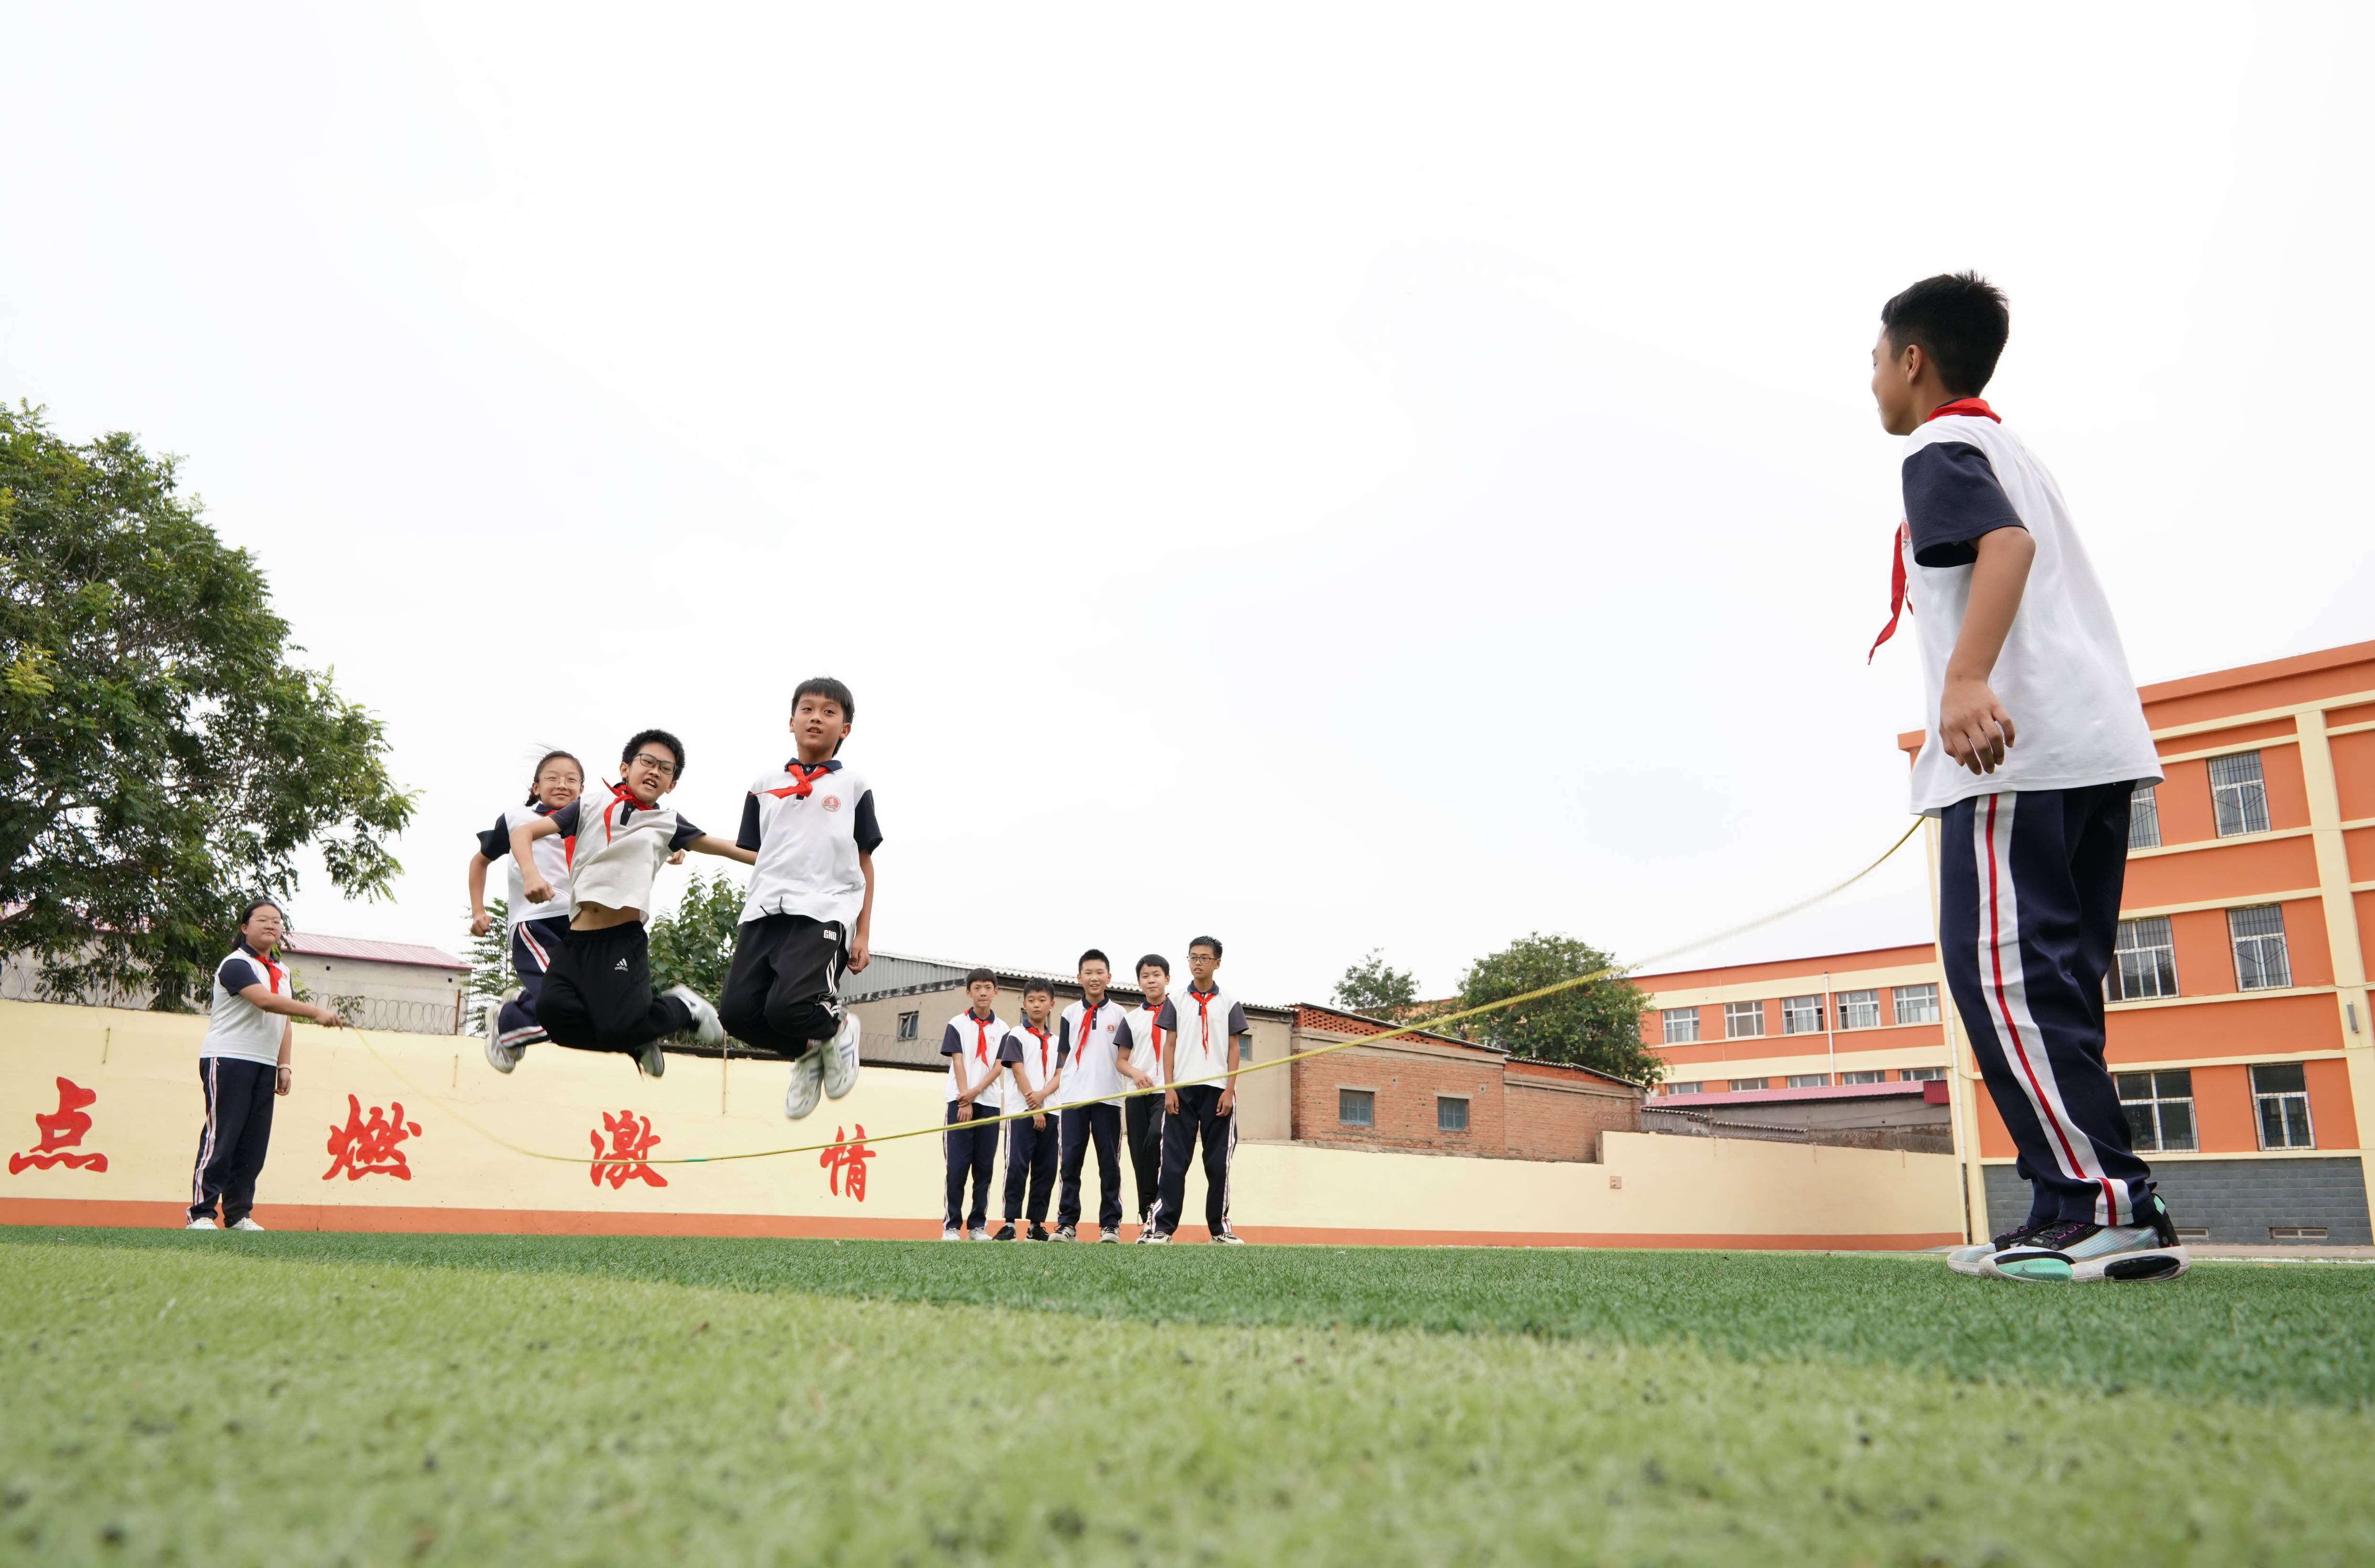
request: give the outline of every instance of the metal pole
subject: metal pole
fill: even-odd
[[[1825,972],[1823,977],[1825,984],[1824,997],[1826,1040],[1830,1085],[1835,1087],[1838,1085],[1836,1059],[1836,1043],[1835,1040],[1836,1010],[1829,972]]]

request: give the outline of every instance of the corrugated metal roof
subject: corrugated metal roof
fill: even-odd
[[[1733,1105],[1905,1096],[1922,1097],[1927,1093],[1925,1082],[1904,1080],[1868,1084],[1771,1089],[1761,1091],[1711,1091],[1684,1094],[1660,1093],[1649,1102],[1649,1109],[1678,1109],[1729,1104]]]
[[[467,961],[431,946],[300,932],[286,935],[281,945],[283,952],[310,956],[464,971],[470,967]]]

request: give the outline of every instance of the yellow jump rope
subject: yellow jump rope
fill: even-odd
[[[1922,824],[1918,818],[1890,847],[1860,871],[1826,890],[1752,920],[1625,965],[1611,965],[1521,994],[1394,1029],[1241,1067],[1237,1076],[1281,1067],[1349,1048],[1369,1046],[1531,1002],[1625,973],[1768,925],[1833,898],[1875,872],[1908,843]],[[526,1158],[578,1165],[588,1163],[586,1153],[555,1154],[518,1145],[457,1109],[382,1054],[366,1031],[352,1029],[374,1058],[417,1094],[500,1147]],[[639,1159],[640,1163],[682,1165],[781,1157],[828,1150],[857,1140],[839,1139],[774,1149],[710,1155]],[[889,1134],[866,1136],[866,1145],[944,1135],[954,1125],[943,1123]],[[1047,1114],[1027,1110],[994,1117],[975,1117],[964,1126],[978,1127]],[[1123,1099],[1164,1093],[1162,1087],[1149,1087],[1109,1098]]]

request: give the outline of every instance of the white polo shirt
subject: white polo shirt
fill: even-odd
[[[1073,1003],[1063,1011],[1058,1021],[1058,1033],[1069,1057],[1065,1080],[1059,1091],[1060,1105],[1086,1104],[1111,1101],[1130,1086],[1118,1067],[1118,1034],[1129,1009],[1108,997],[1097,1008],[1092,1020],[1085,1000]]]
[[[1158,1086],[1165,1084],[1160,1050],[1164,1032],[1159,1024],[1160,1008],[1142,1006],[1129,1011],[1117,1036],[1118,1042],[1128,1045],[1130,1065]]]
[[[746,923],[776,913],[842,924],[845,934],[853,928],[864,905],[865,885],[858,855],[870,855],[882,841],[869,784],[837,759],[811,767],[793,760],[782,770],[753,782],[747,798],[737,844],[756,852],[740,919]]]
[[[2109,783],[2159,780],[2163,773],[2109,604],[2050,473],[1979,399],[1964,399],[1929,419],[1908,439],[1901,472],[1907,526],[1899,542],[1924,669],[1925,737],[1912,773],[1912,809],[1931,815],[1963,798],[2005,791],[2065,789]],[[2015,726],[2015,743],[1993,773],[1973,773],[1946,755],[1937,732],[1944,673],[1960,633],[1969,595],[1978,537],[2005,525],[2026,528],[2037,548],[2021,602],[1988,683]]]
[[[289,1019],[259,1008],[238,993],[261,984],[272,996],[286,998],[293,995],[287,971],[266,955],[257,954],[242,941],[216,967],[211,988],[211,1017],[199,1053],[200,1058],[218,1057],[277,1065],[281,1037]]]
[[[625,790],[613,787],[611,799],[597,801],[585,796],[552,815],[561,837],[573,839],[568,911],[572,917],[586,903],[648,914],[653,885],[658,870],[674,852],[703,835],[703,831],[668,807],[642,808]],[[558,897],[549,903],[526,908],[530,918],[561,903]]]
[[[530,851],[537,868],[554,891],[554,898],[546,904],[531,906],[524,900],[522,870],[509,845],[512,829],[552,813],[551,809],[538,803],[512,808],[500,814],[493,828],[478,835],[480,854],[488,860],[504,866],[508,881],[507,905],[512,925],[527,919],[565,918],[573,897],[571,871],[575,841],[573,835],[563,833],[534,841]]]
[[[1242,1005],[1217,987],[1208,994],[1196,991],[1192,984],[1170,993],[1156,1021],[1167,1036],[1176,1032],[1177,1038],[1174,1055],[1174,1083],[1179,1085],[1223,1080],[1228,1074],[1228,1041],[1250,1031]]]
[[[969,1008],[952,1018],[944,1030],[940,1053],[951,1058],[944,1102],[952,1103],[959,1098],[958,1062],[962,1060],[967,1081],[978,1080],[985,1066],[998,1062],[1008,1028],[994,1012],[984,1019],[975,1016]],[[976,1107],[987,1107],[994,1114],[1003,1111],[1003,1073],[1001,1069],[975,1099]]]
[[[1023,1021],[1010,1028],[999,1049],[999,1060],[1012,1064],[1023,1085],[1032,1091],[1042,1092],[1063,1067],[1069,1050],[1055,1031],[1043,1032]],[[1027,1102],[1019,1099],[1003,1108],[1018,1113],[1029,1109]],[[1054,1103],[1043,1103],[1042,1111],[1052,1111],[1057,1108]]]

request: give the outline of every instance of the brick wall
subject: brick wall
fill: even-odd
[[[1507,1153],[1519,1158],[1596,1161],[1600,1158],[1601,1138],[1607,1131],[1640,1131],[1640,1105],[1637,1094],[1614,1084],[1568,1082],[1515,1064],[1506,1070],[1504,1095]]]
[[[2338,1158],[2166,1161],[2153,1166],[2153,1176],[2179,1227],[2208,1230],[2207,1242],[2227,1244],[2269,1245],[2271,1227],[2323,1226],[2328,1245],[2366,1245],[2375,1242],[2370,1233],[2369,1197],[2360,1160],[2353,1156]],[[2026,1217],[2031,1188],[2009,1165],[1984,1167],[1991,1234],[2004,1232]]]
[[[1498,1154],[1506,1151],[1506,1129],[1500,1059],[1492,1052],[1396,1043],[1378,1047],[1353,1047],[1296,1066],[1294,1096],[1294,1138],[1300,1139],[1403,1148],[1442,1149]],[[1367,1090],[1373,1096],[1374,1126],[1345,1126],[1340,1119],[1341,1090]],[[1438,1098],[1465,1098],[1469,1106],[1469,1128],[1463,1133],[1439,1130]]]

